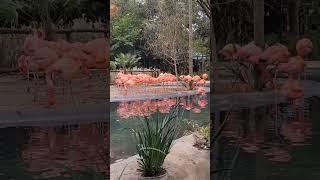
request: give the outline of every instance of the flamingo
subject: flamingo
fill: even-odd
[[[288,99],[293,100],[300,98],[304,95],[304,93],[303,89],[300,85],[298,80],[291,79],[287,79],[289,80],[283,85],[281,91],[282,89],[282,92]]]
[[[109,56],[107,54],[107,48],[108,44],[107,39],[103,38],[100,38],[93,40],[86,43],[82,49],[85,53],[92,55],[94,57],[93,60],[87,62],[88,68],[94,68],[101,69],[105,69],[108,61]]]
[[[234,60],[236,59],[236,55],[239,50],[240,50],[240,46],[237,44],[228,44],[222,48],[219,52],[219,54],[222,54],[226,60]]]
[[[265,50],[263,52],[260,56],[260,61],[265,61],[268,63],[266,64],[279,63],[287,63],[289,59],[290,55],[290,53],[288,50],[288,48],[283,45],[279,43],[277,43],[269,47]]]
[[[203,87],[199,87],[197,91],[199,94],[205,94],[205,88]]]
[[[299,56],[295,56],[290,58],[288,63],[283,63],[278,66],[278,71],[281,72],[287,73],[289,74],[289,78],[293,78],[295,76],[300,75],[303,71],[304,73],[304,68],[306,64],[305,63],[303,59]]]
[[[128,88],[128,87],[132,87],[132,86],[136,85],[136,82],[132,79],[127,80],[124,84],[125,90],[125,95],[129,94],[128,93],[128,90],[127,92]]]
[[[237,52],[235,56],[237,57],[239,61],[242,61],[247,62],[251,64],[258,64],[259,62],[259,58],[262,52],[263,52],[261,48],[256,45],[255,42],[250,42],[250,43],[240,48]]]
[[[198,100],[198,105],[202,108],[206,107],[208,105],[208,101],[205,99],[200,99],[202,100]]]
[[[303,58],[305,58],[311,53],[313,48],[313,44],[311,40],[306,38],[302,38],[304,39],[300,39],[296,44],[296,47],[297,55]]]
[[[204,79],[200,79],[197,83],[197,85],[200,85],[201,86],[205,85],[206,81]]]
[[[201,77],[197,75],[193,77],[192,80],[196,82],[200,81],[201,79]]]
[[[203,79],[206,80],[208,79],[208,74],[204,73],[202,76]]]
[[[108,60],[107,51],[107,41],[103,38],[93,40],[86,43],[70,43],[61,39],[55,42],[45,40],[45,34],[43,30],[39,29],[37,30],[33,30],[31,34],[27,36],[23,46],[23,51],[18,60],[18,67],[23,74],[27,73],[29,80],[29,72],[37,72],[44,71],[46,74],[46,79],[48,90],[48,105],[54,105],[53,90],[53,85],[52,76],[54,72],[61,72],[64,79],[69,80],[80,77],[80,74],[88,78],[87,88],[88,86],[89,88],[91,76],[88,69],[91,68],[105,68]]]
[[[197,107],[196,107],[191,110],[195,113],[201,113],[201,109]]]

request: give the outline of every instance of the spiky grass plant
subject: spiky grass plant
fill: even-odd
[[[162,114],[158,111],[154,114],[149,117],[142,118],[143,122],[143,126],[136,132],[137,145],[137,149],[139,156],[138,163],[139,167],[138,171],[145,177],[153,177],[161,175],[165,173],[165,171],[162,166],[166,157],[170,150],[172,143],[176,139],[178,131],[178,118],[181,117],[181,108],[177,105],[172,108],[168,114]]]

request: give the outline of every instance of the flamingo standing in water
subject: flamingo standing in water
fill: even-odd
[[[300,85],[298,80],[294,79],[296,78],[300,79],[300,75],[304,72],[305,66],[306,64],[304,60],[312,51],[312,42],[308,39],[305,38],[300,40],[296,43],[297,56],[293,57],[290,58],[288,63],[286,63],[279,65],[278,69],[281,73],[282,72],[288,73],[289,78],[287,82],[283,85],[282,89],[282,93],[291,100],[294,100],[303,97],[303,89]]]
[[[279,72],[283,72],[288,74],[289,79],[291,79],[295,77],[300,76],[304,71],[305,63],[303,59],[300,56],[290,57],[288,63],[283,63],[278,66],[278,70]]]
[[[41,30],[33,30],[32,34],[28,35],[23,46],[23,54],[19,57],[18,62],[19,69],[29,77],[29,72],[45,72],[48,91],[48,105],[50,106],[55,104],[53,92],[53,82],[52,77],[54,72],[60,72],[65,80],[69,80],[77,78],[81,75],[85,75],[90,80],[89,68],[105,68],[108,60],[107,51],[107,39],[102,38],[91,41],[85,44],[79,43],[69,43],[63,40],[58,40],[57,42],[45,41],[45,33]]]
[[[264,61],[268,64],[270,64],[277,63],[275,64],[282,63],[287,63],[289,59],[290,55],[290,53],[288,50],[288,48],[283,45],[279,43],[277,43],[273,45],[264,50],[262,54],[260,56],[260,61]]]

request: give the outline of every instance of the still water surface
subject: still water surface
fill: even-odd
[[[197,124],[200,126],[208,125],[210,118],[210,112],[208,99],[208,95],[203,96],[199,95],[185,97],[153,100],[136,101],[115,103],[111,103],[111,107],[110,138],[110,153],[111,163],[117,160],[126,158],[133,155],[137,154],[136,150],[135,141],[133,134],[133,130],[139,129],[142,124],[142,120],[136,117],[152,114],[156,111],[156,108],[159,108],[160,112],[164,113],[169,111],[173,105],[179,102],[184,110],[183,117],[180,117],[179,130],[179,137],[183,136],[187,131],[193,131],[192,125]]]
[[[92,123],[88,124],[66,125],[47,127],[43,126],[39,127],[24,127],[2,128],[0,132],[0,180],[20,180],[43,179],[66,180],[71,178],[69,169],[77,171],[87,171],[88,168],[92,168],[103,174],[108,174],[109,165],[104,161],[108,160],[108,155],[106,147],[109,142],[109,138],[107,136],[108,127],[106,123]]]
[[[219,170],[212,174],[212,178],[222,180],[316,180],[320,179],[320,160],[319,156],[320,148],[320,99],[316,97],[308,99],[305,99],[301,108],[296,108],[290,104],[279,104],[278,106],[272,105],[250,109],[243,109],[232,112],[223,132],[218,140],[214,145],[214,152],[211,160],[214,165],[215,170]],[[215,113],[215,123],[217,128],[222,123],[226,116],[227,112]]]

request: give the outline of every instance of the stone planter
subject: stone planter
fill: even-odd
[[[168,174],[166,170],[165,169],[165,173],[156,177],[143,177],[141,176],[137,179],[140,180],[168,180]]]

